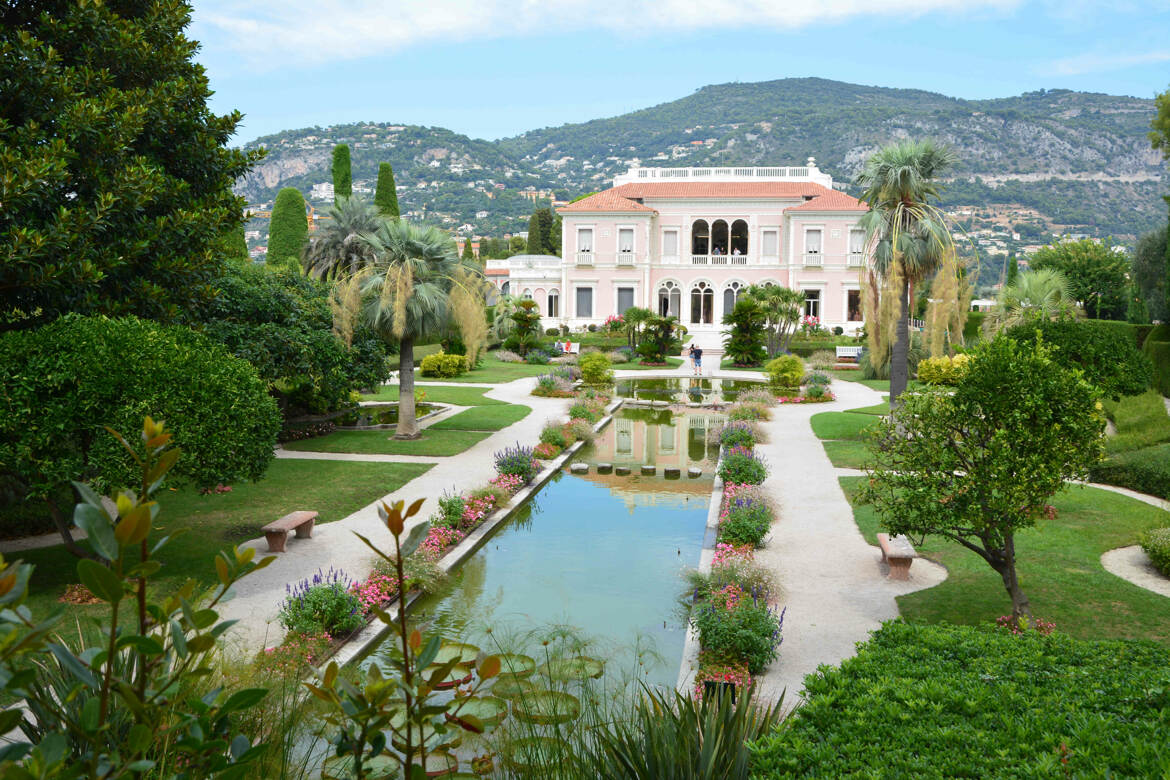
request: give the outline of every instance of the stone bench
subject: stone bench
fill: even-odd
[[[315,511],[296,511],[266,525],[262,529],[266,537],[269,552],[284,552],[289,531],[295,531],[296,538],[311,538],[314,525],[319,513]]]
[[[884,533],[878,533],[877,538],[882,554],[882,561],[889,565],[889,578],[899,580],[908,580],[910,568],[914,559],[918,556],[912,545],[906,537],[901,535],[892,537]]]

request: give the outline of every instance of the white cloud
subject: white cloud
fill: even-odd
[[[1054,61],[1044,72],[1049,75],[1070,76],[1119,70],[1135,66],[1170,62],[1170,49],[1160,49],[1141,53],[1125,54],[1115,52],[1103,53],[1087,53]]]
[[[312,64],[400,51],[419,44],[539,34],[546,35],[594,29],[635,37],[678,31],[760,27],[788,30],[860,17],[910,18],[934,12],[970,13],[987,10],[998,11],[1016,8],[1022,0],[892,0],[878,5],[866,0],[592,0],[299,0],[205,0],[196,6],[195,35],[210,49],[226,48],[253,60]]]

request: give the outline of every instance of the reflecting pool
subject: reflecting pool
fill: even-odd
[[[733,402],[740,392],[765,386],[762,382],[749,380],[691,377],[639,378],[617,380],[616,393],[617,397],[674,403],[700,402],[705,404]]]

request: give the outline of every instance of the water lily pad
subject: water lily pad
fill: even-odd
[[[555,739],[541,736],[533,736],[517,740],[508,746],[503,754],[504,761],[521,774],[532,773],[559,761],[559,748]]]
[[[509,677],[518,678],[527,678],[535,671],[536,665],[534,659],[527,655],[506,653],[502,653],[498,655],[501,665],[501,670],[499,675],[501,679]]]
[[[491,691],[494,696],[506,699],[512,699],[529,694],[538,690],[536,686],[527,680],[508,677],[497,680],[491,687]]]
[[[435,666],[442,665],[454,659],[458,659],[458,666],[469,669],[473,667],[480,651],[479,647],[471,644],[452,642],[444,642],[431,665]]]
[[[495,727],[504,720],[508,712],[508,704],[505,700],[492,696],[476,696],[462,701],[457,718],[469,715],[475,717],[488,729]]]
[[[454,756],[448,753],[432,753],[427,756],[425,767],[427,777],[450,777],[454,774],[458,767],[458,761]]]
[[[544,670],[551,679],[561,681],[583,680],[589,678],[599,678],[604,672],[604,662],[600,660],[586,656],[576,656],[576,657],[556,659],[549,662],[544,666]]]
[[[473,673],[469,670],[456,665],[443,679],[435,684],[435,688],[441,690],[454,688],[461,685],[467,685],[473,680]],[[428,669],[427,673],[429,680],[429,675],[434,669]]]
[[[580,716],[580,701],[570,694],[554,691],[537,691],[518,698],[514,705],[515,716],[523,722],[546,725],[553,725],[566,723]]]

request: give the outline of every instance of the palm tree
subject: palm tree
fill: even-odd
[[[944,214],[928,201],[939,194],[938,176],[957,161],[957,156],[947,147],[938,146],[929,141],[908,141],[887,146],[870,156],[856,182],[865,188],[861,199],[869,204],[869,210],[860,221],[874,250],[874,265],[879,274],[886,275],[895,265],[901,276],[897,326],[891,355],[890,378],[890,404],[893,409],[907,386],[909,377],[908,354],[910,344],[909,323],[909,297],[911,288],[934,272],[953,245]]]
[[[414,346],[417,340],[441,335],[447,328],[451,316],[449,300],[456,274],[462,267],[451,236],[433,227],[423,227],[399,220],[382,221],[376,232],[363,235],[362,240],[373,254],[373,264],[362,272],[364,276],[361,287],[365,320],[388,342],[397,342],[399,347],[399,411],[395,439],[413,439],[419,436],[415,408],[413,358]]]
[[[1040,269],[1019,274],[1014,281],[1005,285],[997,297],[996,304],[984,326],[989,334],[993,334],[1029,321],[1053,320],[1076,316],[1079,312],[1067,276],[1055,269]]]
[[[376,232],[384,219],[375,206],[356,197],[337,199],[330,208],[328,220],[323,220],[321,227],[315,233],[304,255],[303,264],[306,273],[319,278],[330,278],[355,273],[373,262],[372,249],[361,237]]]
[[[786,351],[802,315],[805,296],[803,292],[776,285],[763,286],[753,285],[746,291],[745,295],[759,304],[765,315],[766,346],[769,357],[774,357],[782,351]]]

